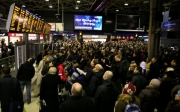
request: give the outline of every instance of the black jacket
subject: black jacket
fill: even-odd
[[[132,78],[131,83],[133,83],[136,87],[136,93],[134,93],[138,96],[141,91],[142,90],[147,86],[147,82],[145,77],[143,75],[139,74],[134,74],[134,76]]]
[[[102,84],[102,79],[104,71],[102,70],[100,71],[95,73],[94,71],[93,75],[94,74],[91,79],[89,83],[88,88],[85,89],[86,95],[89,97],[94,97],[97,87]]]
[[[26,62],[20,66],[18,71],[17,76],[18,80],[23,81],[32,81],[30,80],[34,77],[35,71],[35,70],[33,66],[30,62],[26,61],[28,62]]]
[[[61,82],[60,77],[57,75],[48,75],[50,74],[46,75],[44,78],[43,76],[40,89],[40,100],[45,100],[45,101],[47,105],[45,111],[46,112],[59,112],[59,107],[58,92],[58,84],[62,83]]]
[[[117,63],[113,64],[111,68],[112,68],[113,74],[113,80],[115,80],[115,81],[119,79],[122,79],[120,80],[124,79],[125,75],[124,74],[124,70],[123,61],[118,61],[120,62],[115,62]]]
[[[166,108],[165,112],[179,112],[180,110],[180,101],[178,100],[173,100],[169,102]]]
[[[12,96],[13,98],[11,99],[16,100],[20,100],[22,101],[23,99],[22,92],[21,90],[19,81],[15,78],[12,78],[11,75],[5,75],[4,78],[0,79],[0,97],[1,107],[3,110],[7,110],[9,107],[11,96],[11,90],[12,92]],[[4,111],[7,112],[9,111]]]
[[[160,93],[151,86],[148,86],[140,92],[139,97],[138,97],[141,103],[141,112],[154,112],[154,109],[157,108],[159,98],[160,94]]]
[[[60,112],[93,112],[94,108],[93,104],[93,100],[90,98],[89,98],[82,96],[71,96],[69,99],[62,103],[60,108]]]
[[[94,102],[95,100],[95,111],[98,112],[113,112],[114,110],[115,103],[117,99],[118,93],[118,91],[116,87],[111,81],[107,80],[103,81],[103,84],[98,87],[96,92]]]

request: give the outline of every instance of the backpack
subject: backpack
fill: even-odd
[[[125,110],[125,112],[141,112],[140,108],[135,104],[133,103],[129,103],[131,104],[127,104]]]

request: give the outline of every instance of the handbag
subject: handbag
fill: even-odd
[[[20,100],[13,100],[13,88],[14,90],[13,83],[13,79],[11,79],[11,99],[9,107],[9,112],[23,112],[24,106],[24,102]]]

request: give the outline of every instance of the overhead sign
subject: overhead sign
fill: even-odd
[[[46,23],[43,21],[38,17],[33,14],[27,10],[19,7],[14,4],[16,3],[12,4],[9,11],[8,20],[6,26],[6,30],[7,28],[8,32],[13,32],[30,33],[48,34],[50,33],[51,25],[47,23]]]

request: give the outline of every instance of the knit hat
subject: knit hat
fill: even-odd
[[[130,83],[129,83],[125,85],[123,90],[122,93],[123,94],[127,94],[131,95],[136,92],[136,88],[134,84]]]
[[[180,84],[176,85],[173,89],[172,88],[171,95],[174,100],[175,95],[179,93],[178,92],[180,89]]]
[[[150,83],[155,89],[159,89],[158,88],[160,84],[160,81],[157,79],[152,79]]]

